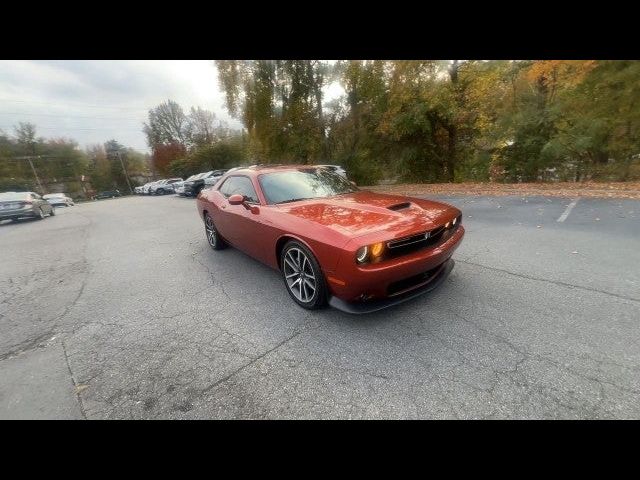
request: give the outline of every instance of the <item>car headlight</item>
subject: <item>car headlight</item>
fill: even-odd
[[[378,259],[381,257],[384,251],[384,242],[379,242],[374,244],[361,247],[356,251],[356,262],[360,264]]]
[[[357,263],[364,263],[367,259],[369,250],[368,246],[363,246],[358,249],[356,253],[356,259]]]

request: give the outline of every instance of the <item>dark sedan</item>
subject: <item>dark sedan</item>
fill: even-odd
[[[184,190],[183,196],[196,196],[206,187],[214,185],[222,176],[227,170],[213,170],[200,174],[191,180],[183,182]]]
[[[6,192],[0,194],[0,220],[4,220],[9,219],[14,221],[20,218],[26,217],[42,219],[47,215],[51,216],[55,216],[55,208],[35,192]]]
[[[122,195],[121,194],[119,190],[114,190],[110,191],[103,191],[96,194],[93,198],[95,200],[103,199],[120,197]]]

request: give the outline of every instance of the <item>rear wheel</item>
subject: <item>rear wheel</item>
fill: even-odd
[[[165,192],[164,189],[158,189],[156,192],[157,195],[164,195]]]
[[[326,305],[326,289],[324,277],[318,262],[315,257],[306,246],[296,241],[289,241],[282,250],[280,264],[281,262],[281,270],[286,288],[290,295],[296,303],[306,309],[316,309]]]
[[[211,217],[207,214],[205,214],[205,231],[208,243],[212,249],[216,250],[220,250],[226,247],[226,243],[220,236]]]

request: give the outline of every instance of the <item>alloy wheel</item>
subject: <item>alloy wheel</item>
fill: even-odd
[[[207,239],[210,246],[215,248],[217,243],[217,234],[211,218],[207,215],[205,219],[205,227]]]
[[[316,292],[317,284],[317,280],[310,261],[305,253],[299,248],[293,247],[288,250],[285,255],[283,264],[284,273],[288,288],[291,292],[300,302],[307,303],[312,301]]]

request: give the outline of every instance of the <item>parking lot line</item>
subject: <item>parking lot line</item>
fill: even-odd
[[[575,199],[569,204],[563,213],[557,220],[557,222],[564,222],[571,212],[573,208],[578,204],[579,199]]]

